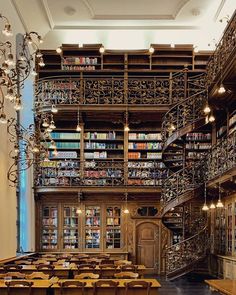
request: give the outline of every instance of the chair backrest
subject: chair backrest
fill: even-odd
[[[127,260],[118,260],[114,261],[114,264],[117,265],[128,265],[132,264],[132,262]]]
[[[109,268],[116,269],[117,267],[113,264],[103,264],[99,265],[100,270],[101,269],[105,269]]]
[[[13,294],[11,295],[15,294],[15,292],[14,288],[17,287],[22,288],[20,287],[24,288],[27,288],[28,290],[24,292],[24,295],[31,295],[31,288],[33,284],[33,282],[26,281],[20,280],[15,280],[13,281],[6,281],[5,283],[7,287],[7,293],[8,295]]]
[[[115,273],[114,276],[115,278],[120,279],[137,279],[139,276],[139,274],[134,272],[121,272],[119,273]]]
[[[42,272],[46,271],[47,275],[49,272],[50,277],[54,276],[54,270],[55,266],[54,265],[50,265],[46,264],[46,265],[44,264],[40,264],[36,266],[37,271],[42,271]]]
[[[19,272],[22,268],[22,266],[21,265],[13,264],[7,264],[3,266],[5,271],[18,270]]]
[[[63,265],[66,261],[66,259],[60,259],[54,262],[53,261],[53,265]]]
[[[44,254],[40,256],[43,258],[54,258],[57,256],[54,254]]]
[[[15,272],[9,272],[1,274],[0,275],[1,280],[2,278],[9,277],[13,279],[23,279],[27,276],[23,273],[17,272],[13,271]]]
[[[34,260],[32,264],[36,265],[45,264],[43,265],[50,264],[50,262],[45,259],[39,259],[35,261]]]
[[[15,264],[20,265],[31,265],[32,263],[32,261],[30,260],[17,260],[16,259]]]
[[[109,293],[113,295],[117,295],[117,290],[118,282],[110,280],[100,280],[93,283],[93,294],[95,295],[102,294],[100,295],[104,294],[104,290],[101,289],[105,287],[107,288],[107,287],[112,289],[113,290]],[[100,289],[100,293],[99,291]]]
[[[129,294],[129,290],[137,288],[141,289],[140,288],[144,291],[143,294],[149,295],[150,293],[150,289],[152,284],[151,282],[135,280],[135,281],[126,282],[125,285],[125,295],[128,295]]]
[[[78,265],[77,266],[78,270],[91,269],[93,269],[97,266],[94,264],[80,264]]]
[[[97,279],[99,278],[99,274],[91,273],[87,272],[89,273],[82,273],[74,276],[75,279]]]
[[[136,272],[137,270],[137,266],[132,264],[128,265],[121,265],[120,268],[121,271],[131,271]]]
[[[73,281],[69,280],[67,281],[59,282],[60,287],[60,291],[61,295],[65,294],[64,293],[64,289],[71,288],[77,288],[81,289],[81,291],[82,295],[84,295],[84,290],[85,282],[77,281]],[[68,294],[67,292],[66,294]]]
[[[100,262],[100,264],[114,264],[114,260],[110,259],[102,259]]]
[[[41,279],[48,280],[49,278],[49,274],[46,274],[42,272],[34,272],[28,275],[26,275],[26,278],[29,279]]]

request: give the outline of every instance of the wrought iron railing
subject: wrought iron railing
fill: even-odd
[[[200,160],[194,164],[190,166],[185,167],[182,169],[172,174],[167,178],[163,180],[162,187],[162,194],[161,198],[163,210],[163,215],[172,208],[183,203],[188,200],[183,196],[188,192],[192,192],[196,189],[200,187],[204,182],[205,176],[205,168],[206,168],[204,160]]]
[[[208,62],[206,70],[207,70],[207,81],[208,85],[209,85],[214,82],[216,78],[220,76],[227,65],[230,58],[235,56],[236,48],[236,12],[235,12],[227,26],[225,30],[222,38],[218,44],[213,54],[210,58]]]
[[[67,160],[42,161],[35,165],[35,186],[45,187],[76,186],[155,186],[153,187],[160,186],[163,178],[167,176],[167,170],[163,168],[163,163],[153,160],[141,161],[101,160],[90,160],[82,161],[71,159]]]
[[[205,257],[209,248],[209,244],[208,231],[207,227],[205,227],[201,230],[199,232],[191,237],[171,246],[166,249],[166,272],[167,278],[171,273],[174,277],[174,273],[183,272],[186,268],[186,271],[197,261]]]
[[[116,77],[72,77],[66,76],[54,77],[38,80],[35,86],[35,109],[38,110],[44,107],[50,107],[52,104],[57,105],[120,105],[124,104],[137,105],[170,105],[185,99],[189,93],[194,93],[199,90],[200,85],[204,82],[204,75],[190,75],[186,70],[178,73],[172,73],[164,77],[131,77],[127,78],[115,76]]]
[[[206,104],[207,100],[207,90],[202,90],[187,98],[181,102],[175,105],[165,114],[164,119],[162,125],[162,134],[163,144],[164,148],[176,139],[176,136],[181,137],[180,131],[184,128],[191,125],[204,118],[204,114],[203,109]],[[190,132],[190,130],[184,133]]]
[[[214,146],[213,146],[206,159],[208,168],[207,176],[207,180],[209,181],[216,177],[220,176],[221,175],[231,169],[236,167],[236,129],[235,131],[231,133],[228,137],[222,139],[219,143]]]

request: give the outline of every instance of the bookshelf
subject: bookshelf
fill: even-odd
[[[214,242],[215,253],[222,254],[220,255],[225,255],[226,253],[226,233],[225,235],[226,227],[226,223],[225,208],[217,208],[216,212],[215,213],[215,220],[214,239],[215,244]]]
[[[77,211],[76,213],[77,208],[76,206],[72,206],[64,205],[63,208],[63,248],[66,249],[78,249],[79,247],[79,235],[78,228],[79,224],[78,220],[78,216]]]
[[[44,250],[54,250],[58,249],[58,206],[56,205],[48,205],[42,207],[42,217],[41,232],[42,230],[41,239],[41,248]]]
[[[107,206],[106,211],[106,249],[112,249],[121,248],[121,208],[117,206]]]
[[[85,248],[94,249],[99,249],[101,245],[100,246],[101,240],[101,228],[100,230],[101,222],[101,210],[100,206],[86,206],[85,211]]]

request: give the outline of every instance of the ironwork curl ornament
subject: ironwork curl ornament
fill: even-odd
[[[40,153],[40,147],[36,144],[37,140],[36,139],[36,135],[34,127],[34,124],[32,124],[27,128],[25,128],[21,125],[17,123],[16,119],[12,118],[8,120],[7,131],[9,135],[9,141],[13,144],[14,148],[10,151],[9,155],[13,162],[13,163],[8,170],[7,176],[12,186],[17,186],[19,179],[20,173],[30,168],[33,164],[35,160],[35,154]]]

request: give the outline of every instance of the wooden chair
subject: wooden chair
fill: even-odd
[[[49,266],[50,262],[45,259],[39,259],[35,261],[34,260],[32,264],[37,265],[44,264],[44,265],[48,264]]]
[[[23,268],[22,267],[21,265],[13,264],[7,264],[3,266],[5,271],[9,272],[10,271],[19,271]]]
[[[32,263],[32,261],[30,260],[19,260],[15,261],[15,264],[20,265],[31,265]]]
[[[42,271],[44,273],[46,272],[47,275],[48,273],[50,277],[54,276],[54,267],[55,269],[54,265],[42,264],[40,264],[36,266],[37,271]]]
[[[132,264],[132,262],[127,260],[117,260],[113,262],[115,263],[114,264],[118,266],[123,265],[128,265]]]
[[[26,275],[26,278],[30,280],[35,279],[41,279],[48,280],[49,278],[49,274],[46,274],[42,272],[34,272],[28,275]]]
[[[56,255],[54,254],[42,254],[41,257],[44,258],[56,258]]]
[[[137,266],[132,264],[128,265],[127,264],[125,265],[121,265],[120,268],[121,271],[128,271],[137,272]]]
[[[113,278],[117,267],[113,264],[103,264],[99,266],[100,270],[100,277],[103,278]],[[109,274],[108,269],[111,270]]]
[[[150,294],[150,290],[152,283],[150,282],[145,281],[141,281],[135,280],[137,281],[133,281],[127,282],[125,284],[125,295],[128,295],[131,290],[133,291],[132,294],[135,293],[135,289],[140,289],[144,292],[141,293],[144,294],[149,295]]]
[[[118,279],[136,279],[140,276],[139,275],[138,273],[130,272],[122,272],[114,274],[114,277]]]
[[[14,295],[15,293],[15,288],[17,287],[27,289],[23,294],[26,295],[31,295],[32,288],[33,282],[19,280],[15,280],[13,281],[6,281],[5,283],[7,287],[7,294],[10,295]]]
[[[95,264],[81,264],[77,265],[78,272],[79,274],[82,273],[86,272],[88,270],[94,270],[96,266]]]
[[[87,272],[89,273],[82,273],[74,276],[74,279],[99,279],[99,274],[91,273]]]
[[[111,290],[110,294],[115,295],[117,295],[117,290],[118,282],[110,280],[100,280],[93,283],[93,295],[97,295],[101,294],[102,295],[104,292],[103,288],[106,287],[107,289],[107,287]]]
[[[1,274],[0,273],[0,278],[3,279],[6,277],[9,277],[13,279],[23,279],[27,276],[23,273],[17,272],[13,271],[15,272],[9,272]]]
[[[114,260],[108,259],[102,259],[100,262],[100,264],[114,264]]]
[[[81,289],[81,294],[84,295],[85,293],[84,294],[84,289],[85,283],[80,281],[66,281],[62,282],[59,282],[60,287],[60,291],[61,295],[65,294],[64,293],[64,290],[68,288],[76,288]]]

